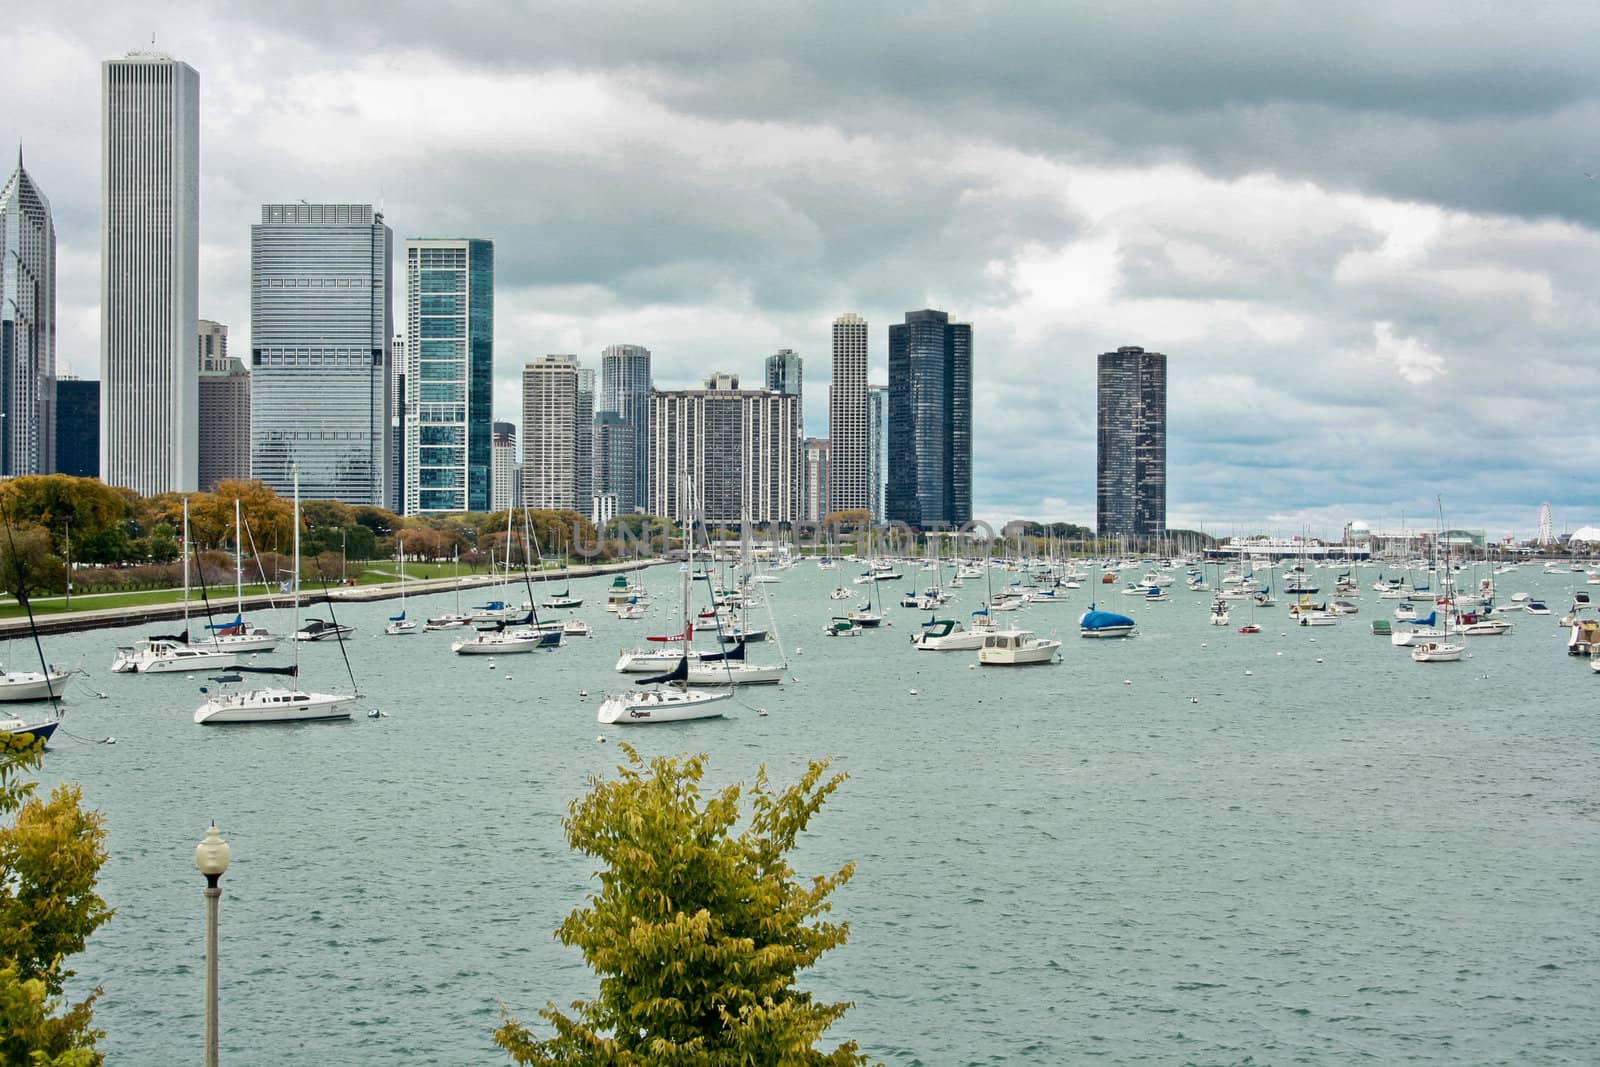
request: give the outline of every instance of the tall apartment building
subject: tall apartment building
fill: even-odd
[[[68,376],[56,379],[56,436],[55,451],[57,472],[78,477],[99,477],[100,382]]]
[[[388,486],[389,510],[403,510],[405,495],[405,341],[403,334],[396,334],[391,342],[389,379],[390,435]]]
[[[619,413],[612,411],[600,411],[595,414],[592,427],[594,488],[591,495],[590,517],[600,528],[615,515],[631,513],[636,509],[630,492],[636,481],[634,470],[637,452],[635,427]],[[629,494],[623,497],[623,486]]]
[[[517,452],[517,432],[514,422],[494,421],[492,429],[491,456],[491,494],[490,511],[497,512],[521,505],[521,496],[517,484],[521,469]]]
[[[832,378],[829,397],[830,478],[827,510],[865,509],[870,507],[867,402],[867,321],[856,314],[845,314],[834,320],[832,327]]]
[[[202,491],[213,491],[219,482],[232,479],[244,480],[251,478],[251,374],[242,360],[228,356],[228,330],[226,325],[202,318],[198,333],[199,486]]]
[[[100,472],[104,481],[149,495],[167,491],[194,491],[198,484],[198,363],[194,352],[198,320],[199,78],[192,66],[155,52],[133,52],[102,64],[102,184],[100,314]]]
[[[804,442],[804,482],[801,520],[809,522],[819,522],[826,517],[829,479],[830,441],[826,438],[806,438]]]
[[[1097,534],[1102,538],[1150,539],[1163,537],[1166,529],[1166,403],[1167,357],[1133,345],[1098,355],[1097,386]]]
[[[547,510],[575,509],[587,513],[591,501],[579,498],[578,445],[579,433],[592,434],[592,420],[581,425],[578,418],[579,368],[575,355],[549,355],[526,365],[523,372],[522,414],[523,498],[528,507]]]
[[[945,312],[926,309],[907,313],[904,322],[889,327],[889,454],[885,506],[887,518],[921,529],[961,527],[971,520],[972,331],[970,324],[951,322]]]
[[[489,239],[415,239],[406,241],[407,296],[405,514],[488,510],[490,501],[492,415],[494,245]]]
[[[791,349],[784,348],[765,359],[766,389],[785,394],[803,395],[803,363],[801,357]]]
[[[650,496],[646,511],[682,521],[696,511],[711,523],[791,523],[799,520],[803,473],[800,397],[763,389],[742,391],[735,376],[714,374],[705,389],[651,393],[649,431]],[[684,495],[685,484],[692,484],[694,501]]]
[[[585,368],[580,365],[577,374],[577,388],[575,404],[575,509],[581,513],[589,513],[595,489],[594,429],[596,394],[596,371],[591,368]]]
[[[883,385],[868,386],[867,398],[868,410],[868,484],[869,498],[868,507],[874,522],[886,521],[885,496],[888,471],[888,387]]]
[[[650,496],[648,448],[649,444],[651,404],[651,352],[642,346],[627,344],[611,345],[603,350],[601,360],[600,393],[597,402],[597,411],[617,413],[633,427],[635,454],[632,466],[633,482],[629,487],[615,483],[605,483],[602,490],[616,494],[618,513],[625,514],[645,506]]]
[[[282,495],[291,493],[297,468],[302,497],[389,507],[390,401],[388,387],[393,316],[391,270],[392,232],[370,204],[311,204],[299,202],[262,205],[260,223],[251,227],[251,273],[252,467],[254,476]]]
[[[56,238],[49,201],[24,169],[20,145],[16,169],[0,191],[0,418],[0,477],[47,473],[56,470],[55,446]]]

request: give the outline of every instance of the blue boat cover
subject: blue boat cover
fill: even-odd
[[[1080,623],[1081,628],[1091,630],[1119,626],[1133,626],[1135,621],[1130,618],[1119,614],[1097,610],[1089,610],[1082,619]]]

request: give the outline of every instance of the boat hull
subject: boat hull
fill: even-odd
[[[775,684],[781,681],[784,670],[783,666],[763,666],[744,664],[723,665],[720,661],[690,663],[687,672],[687,683],[692,686],[731,686],[761,684]]]
[[[712,692],[689,689],[674,689],[631,692],[605,698],[597,713],[597,721],[604,725],[646,725],[724,717],[722,702],[731,697],[731,690]]]
[[[351,718],[351,706],[357,698],[352,694],[322,694],[275,688],[219,695],[201,705],[194,714],[194,723],[208,725],[233,725],[283,723],[346,719]]]
[[[37,739],[47,744],[60,724],[60,719],[42,721],[37,723],[27,723],[19,720],[8,723],[0,723],[0,732],[22,741]]]
[[[66,687],[71,675],[53,672],[48,677],[38,672],[6,672],[0,679],[0,703],[37,701],[59,698]]]

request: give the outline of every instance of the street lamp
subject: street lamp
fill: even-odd
[[[196,866],[207,878],[207,887],[204,892],[207,902],[205,1050],[204,1059],[205,1067],[216,1067],[218,1062],[218,903],[222,892],[218,881],[229,865],[231,850],[213,822],[195,851]]]

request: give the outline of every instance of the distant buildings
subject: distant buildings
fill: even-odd
[[[600,394],[596,402],[598,412],[615,412],[632,428],[634,448],[631,486],[608,480],[601,485],[600,491],[616,494],[618,514],[626,514],[645,506],[651,495],[649,455],[651,405],[651,352],[644,347],[630,344],[618,344],[605,348],[601,357]]]
[[[219,482],[232,479],[249,479],[251,475],[251,374],[242,361],[228,356],[227,348],[228,331],[225,325],[209,320],[199,320],[198,348],[199,486],[202,491],[213,491]]]
[[[83,380],[73,377],[63,377],[56,380],[56,420],[55,451],[57,472],[78,477],[99,477],[100,382],[92,380]]]
[[[102,64],[101,383],[100,471],[105,482],[150,495],[166,491],[194,491],[198,483],[198,363],[194,354],[198,315],[199,79],[193,67],[156,52],[136,52]]]
[[[405,494],[405,340],[403,334],[396,334],[391,343],[388,383],[390,410],[390,443],[387,493],[390,502],[388,508],[395,511],[403,510]]]
[[[835,319],[832,325],[832,379],[829,398],[829,436],[830,447],[828,512],[850,509],[865,509],[870,507],[867,394],[867,321],[858,315],[847,313]]]
[[[881,385],[868,386],[867,398],[868,414],[868,507],[874,522],[884,522],[886,517],[885,496],[888,467],[888,387]]]
[[[490,510],[496,512],[521,505],[522,498],[518,484],[521,468],[517,453],[517,432],[515,424],[502,421],[494,421],[492,429],[491,456],[491,495]]]
[[[494,313],[494,245],[487,239],[410,239],[405,243],[408,285],[404,514],[487,511],[490,503]]]
[[[590,511],[595,491],[594,428],[596,393],[596,372],[591,368],[585,368],[580,365],[577,374],[577,390],[575,400],[575,497],[574,509],[583,515]]]
[[[645,511],[682,521],[697,512],[710,523],[792,523],[799,518],[802,465],[799,429],[801,417],[800,397],[766,390],[739,390],[737,377],[717,374],[708,379],[706,389],[651,393],[648,452],[650,495]],[[684,496],[685,487],[692,484],[693,501]]]
[[[826,438],[806,438],[804,442],[804,471],[803,496],[800,519],[809,522],[820,522],[829,513],[827,508],[829,477],[830,441]]]
[[[388,465],[390,454],[389,346],[393,330],[390,229],[369,204],[263,204],[260,223],[251,227],[251,273],[252,467],[254,476],[282,495],[290,494],[297,469],[302,497],[389,507]]]
[[[578,451],[578,438],[592,436],[591,420],[580,422],[578,416],[579,368],[575,355],[547,355],[525,366],[522,379],[523,423],[522,429],[523,497],[526,507],[547,510],[576,509],[587,513],[591,501],[580,498]]]
[[[801,357],[791,349],[785,348],[766,358],[765,365],[767,389],[783,394],[802,395],[803,366]]]
[[[968,324],[950,321],[946,312],[926,309],[906,313],[904,323],[889,327],[888,475],[885,504],[885,518],[922,529],[963,527],[971,518],[972,327]]]
[[[46,473],[56,469],[55,384],[56,301],[55,272],[56,236],[48,200],[25,170],[19,145],[16,169],[0,191],[0,416],[0,477]]]
[[[1134,346],[1126,346],[1098,356],[1097,403],[1097,532],[1100,538],[1122,538],[1135,541],[1163,537],[1166,529],[1166,412],[1167,356]]]

